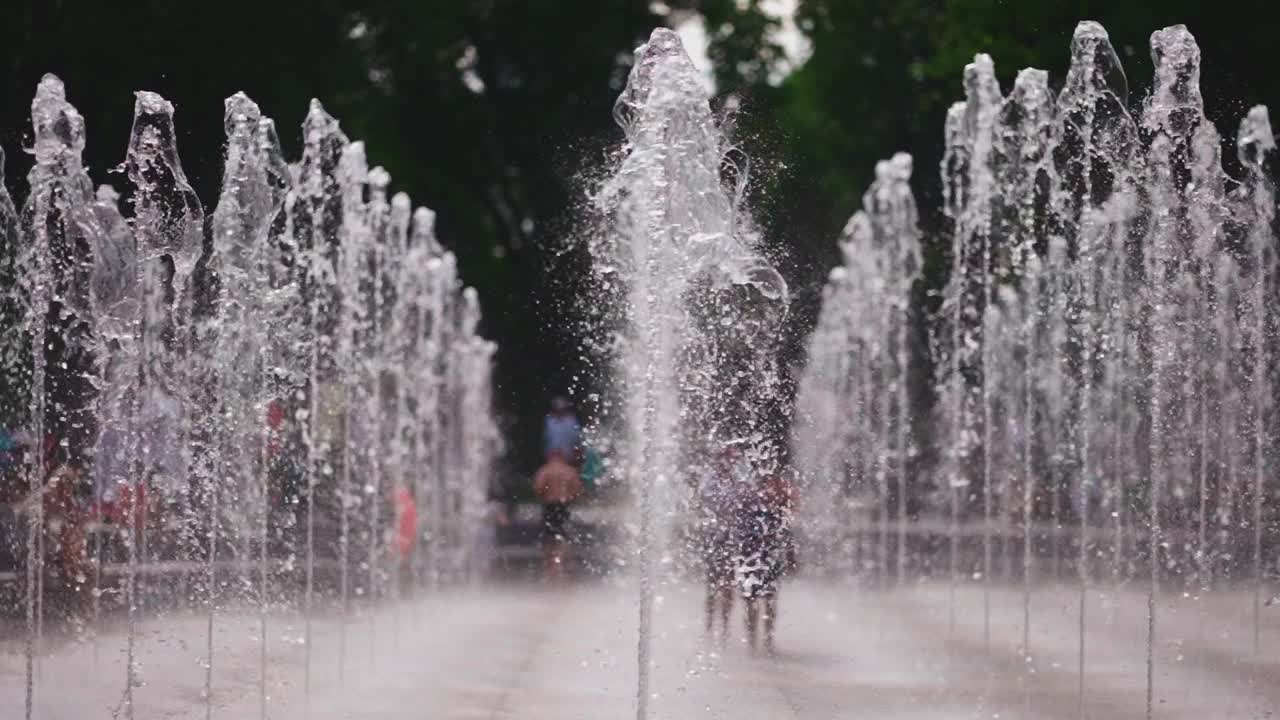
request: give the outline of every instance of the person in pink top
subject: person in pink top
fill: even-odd
[[[739,446],[726,442],[715,455],[699,479],[696,498],[698,530],[696,541],[701,554],[705,573],[705,632],[708,637],[712,636],[717,613],[720,619],[720,641],[723,645],[729,637],[729,621],[734,602],[734,530],[737,516],[745,494],[753,490],[750,469]]]
[[[547,577],[551,579],[560,579],[564,577],[564,566],[568,559],[566,528],[570,513],[569,505],[583,493],[583,486],[578,470],[568,463],[565,453],[559,449],[551,449],[547,454],[547,462],[538,469],[533,482],[533,489],[543,506],[544,557]]]
[[[418,531],[418,514],[415,500],[409,488],[400,484],[394,489],[392,499],[395,512],[395,553],[398,563],[399,574],[398,581],[407,575],[417,543]]]

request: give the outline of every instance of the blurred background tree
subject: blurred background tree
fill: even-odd
[[[903,149],[915,155],[915,184],[927,232],[939,231],[937,172],[945,107],[962,96],[960,73],[975,52],[990,52],[1006,89],[1021,66],[1045,67],[1060,84],[1069,60],[1069,40],[1078,19],[1096,19],[1106,26],[1127,67],[1135,109],[1150,85],[1149,33],[1177,21],[1189,25],[1206,58],[1202,80],[1209,112],[1230,144],[1240,115],[1254,102],[1280,103],[1273,41],[1280,19],[1280,3],[1171,0],[1160,5],[1069,0],[426,0],[234,0],[206,3],[17,0],[5,8],[0,26],[0,141],[8,150],[4,177],[15,197],[23,198],[29,159],[15,148],[29,145],[29,101],[43,72],[58,73],[89,126],[88,164],[96,182],[125,183],[113,170],[124,158],[135,90],[154,89],[176,103],[183,165],[207,207],[214,203],[222,168],[222,98],[243,89],[276,121],[289,156],[296,159],[308,98],[319,97],[353,139],[366,140],[370,161],[391,171],[394,187],[439,212],[438,235],[459,256],[464,279],[478,288],[486,309],[484,332],[500,342],[497,377],[515,469],[526,471],[537,459],[539,420],[552,394],[588,391],[593,381],[581,358],[579,325],[587,262],[581,239],[590,231],[585,192],[621,136],[611,117],[612,103],[624,84],[633,49],[658,25],[671,24],[702,44],[721,111],[735,115],[735,137],[754,161],[753,199],[767,239],[796,295],[786,348],[795,360],[813,321],[821,281],[838,258],[834,240],[870,180],[875,161]],[[932,243],[921,301],[945,282],[944,243]]]

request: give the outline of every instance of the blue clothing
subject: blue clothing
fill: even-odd
[[[566,460],[572,461],[573,455],[579,443],[580,427],[576,418],[571,414],[558,415],[550,414],[546,416],[544,427],[544,456],[555,450],[562,451]]]
[[[91,476],[94,482],[95,495],[98,500],[113,500],[117,484],[127,482],[129,477],[125,443],[126,432],[112,423],[104,421],[101,427],[95,451]]]
[[[6,470],[11,466],[16,466],[18,463],[18,455],[14,452],[18,447],[17,439],[14,434],[7,431],[0,431],[0,470]]]

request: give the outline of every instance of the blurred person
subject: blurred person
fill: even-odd
[[[23,498],[29,487],[26,474],[26,454],[31,444],[29,433],[21,430],[4,432],[0,437],[0,502],[16,502]]]
[[[88,551],[85,504],[83,494],[84,474],[77,464],[68,461],[61,463],[50,473],[37,501],[42,503],[45,541],[45,567],[51,578],[47,590],[67,599],[66,611],[72,619],[79,620],[91,607],[94,570]]]
[[[99,431],[93,450],[90,474],[93,488],[93,515],[100,520],[107,517],[117,499],[119,485],[128,482],[129,476],[128,462],[127,429],[117,409],[118,403],[109,400],[101,403],[99,411]]]
[[[268,480],[268,513],[277,512],[284,504],[285,489],[282,478],[289,460],[287,456],[288,429],[286,425],[286,408],[283,400],[277,397],[269,399],[264,408],[263,423],[260,427],[261,436],[258,440],[261,459],[265,464]]]
[[[393,535],[397,574],[396,581],[400,582],[409,572],[419,536],[418,513],[415,500],[409,488],[403,484],[399,484],[390,491],[394,515]]]
[[[478,521],[474,529],[471,552],[473,579],[487,580],[493,576],[498,555],[498,534],[501,528],[507,528],[511,522],[506,505],[499,497],[491,493],[485,503],[481,506]]]
[[[189,470],[190,465],[186,444],[182,440],[187,419],[183,404],[165,376],[158,373],[143,390],[137,420],[140,426],[139,455],[144,469],[142,486],[130,492],[131,509],[143,529],[139,544],[140,559],[145,562],[175,549],[175,543],[191,540],[181,535],[190,531],[190,510],[195,500]]]
[[[559,447],[548,451],[546,463],[540,467],[534,478],[532,489],[543,505],[543,537],[546,574],[549,579],[563,579],[568,558],[567,526],[570,516],[570,505],[582,494],[583,486],[578,470],[567,462],[566,454]]]
[[[281,454],[284,449],[284,441],[286,414],[285,406],[280,398],[272,398],[266,405],[264,433],[266,446],[265,451],[267,458],[272,459]]]
[[[1076,518],[1087,517],[1095,520],[1101,516],[1104,497],[1105,480],[1099,474],[1091,474],[1086,479],[1077,480],[1069,495],[1069,501]],[[1085,497],[1083,506],[1081,500],[1081,488],[1082,484]]]
[[[543,445],[544,459],[549,459],[551,451],[559,451],[567,462],[577,464],[581,429],[578,421],[572,410],[572,406],[568,399],[558,396],[551,401],[551,409],[544,420]]]
[[[605,470],[604,462],[600,453],[596,448],[589,446],[584,446],[582,452],[582,462],[580,468],[580,473],[584,488],[584,493],[593,494],[600,484]]]
[[[774,653],[774,630],[778,613],[778,582],[786,571],[795,564],[794,546],[791,531],[792,516],[795,505],[795,485],[782,473],[770,468],[757,471],[758,479],[753,490],[745,495],[739,508],[734,576],[739,590],[746,602],[746,626],[748,643],[754,652],[758,647],[759,627],[763,618],[764,648],[769,655]]]
[[[13,512],[26,516],[29,522],[41,521],[39,532],[43,534],[44,552],[41,562],[48,583],[45,588],[54,596],[68,601],[66,609],[70,618],[78,622],[91,603],[92,580],[95,573],[88,552],[88,510],[92,503],[92,486],[87,483],[81,461],[51,432],[45,435],[43,446],[41,484],[37,490],[31,492],[26,470],[29,466],[28,452],[35,441],[28,433],[20,432],[12,436],[10,449],[19,459],[9,471],[17,473],[18,481],[10,489],[10,500],[14,503]]]
[[[22,459],[21,453],[23,443],[20,442],[19,433],[0,429],[0,472],[6,471],[12,467],[21,465]]]
[[[705,632],[711,637],[718,611],[721,629],[720,643],[727,641],[734,598],[734,585],[735,527],[739,508],[745,491],[750,490],[749,469],[745,464],[741,448],[726,442],[716,454],[710,465],[699,479],[696,498],[698,530],[696,540],[703,564],[705,589]]]

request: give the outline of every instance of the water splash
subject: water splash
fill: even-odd
[[[207,481],[211,498],[208,567],[209,619],[205,693],[207,713],[211,713],[213,689],[212,671],[216,538],[220,521],[229,527],[229,533],[240,540],[242,558],[249,559],[256,534],[259,614],[259,631],[263,645],[260,659],[260,703],[265,706],[268,577],[267,572],[267,528],[270,510],[266,449],[269,441],[260,427],[276,388],[274,365],[278,362],[281,339],[290,337],[281,313],[294,289],[292,283],[275,283],[279,254],[272,232],[283,210],[290,181],[273,124],[243,92],[226,99],[224,121],[228,141],[222,191],[213,215],[210,269],[217,281],[217,344],[208,355],[223,424],[212,429],[219,460],[231,475],[223,492],[239,502],[226,507],[217,502],[218,476],[212,473]],[[258,443],[257,453],[241,439],[254,436]]]
[[[915,454],[909,391],[910,387],[914,285],[923,267],[916,204],[909,186],[912,166],[911,156],[901,153],[876,165],[876,179],[863,196],[863,207],[847,222],[839,242],[845,264],[833,270],[808,356],[809,365],[824,367],[820,376],[805,375],[797,394],[797,416],[805,421],[792,440],[805,470],[810,526],[816,536],[836,538],[852,523],[851,506],[835,489],[846,463],[853,461],[856,491],[874,494],[878,520],[877,570],[886,582],[892,565],[896,582],[905,579],[907,560],[906,472]],[[849,432],[844,425],[851,420],[840,398],[847,393],[855,399],[851,406],[860,409],[857,432]],[[890,517],[896,514],[896,549],[890,562]],[[840,548],[827,546],[821,552],[830,557]]]
[[[592,249],[601,272],[615,277],[625,295],[624,346],[616,359],[615,375],[627,404],[617,409],[630,430],[627,446],[629,472],[640,495],[640,629],[638,652],[637,718],[648,717],[655,544],[671,517],[657,513],[677,491],[678,468],[700,467],[717,444],[744,437],[767,466],[777,455],[763,440],[763,405],[775,391],[778,380],[768,360],[772,333],[786,314],[787,285],[756,249],[758,242],[745,213],[736,212],[740,195],[720,177],[726,144],[711,112],[705,87],[674,31],[659,28],[637,51],[628,82],[613,111],[627,138],[619,165],[596,199],[607,226]]]
[[[89,265],[83,249],[95,239],[88,235],[94,228],[88,208],[94,192],[80,159],[85,143],[84,120],[67,101],[62,81],[48,74],[40,82],[31,108],[34,164],[27,177],[31,192],[22,210],[16,265],[17,290],[24,313],[23,334],[29,339],[30,381],[26,418],[31,429],[31,446],[27,459],[27,474],[30,494],[27,523],[26,602],[27,626],[26,657],[26,712],[29,719],[33,711],[38,658],[43,642],[46,551],[46,506],[51,503],[45,484],[46,466],[54,460],[44,439],[49,432],[67,433],[66,412],[55,407],[49,397],[64,397],[70,379],[64,374],[50,375],[49,366],[73,359],[73,346],[85,343],[88,334],[89,310]],[[58,339],[65,348],[61,357],[52,349]]]
[[[1247,422],[1252,424],[1251,452],[1254,468],[1252,520],[1252,547],[1254,582],[1253,615],[1253,646],[1255,655],[1261,651],[1261,603],[1264,580],[1262,553],[1263,507],[1266,488],[1266,467],[1274,451],[1270,439],[1274,435],[1267,430],[1275,427],[1274,391],[1272,381],[1273,356],[1272,343],[1276,336],[1275,318],[1269,311],[1275,291],[1277,267],[1274,229],[1277,211],[1275,186],[1262,167],[1267,155],[1277,148],[1266,106],[1254,106],[1242,121],[1237,138],[1238,156],[1247,175],[1239,196],[1248,220],[1246,235],[1248,261],[1254,267],[1244,292],[1250,295],[1244,322],[1255,357],[1247,388],[1253,400]]]
[[[1220,574],[1249,572],[1231,548],[1252,545],[1254,589],[1264,576],[1261,508],[1271,490],[1261,478],[1272,451],[1275,319],[1265,300],[1275,284],[1274,192],[1261,163],[1274,144],[1264,108],[1250,110],[1237,137],[1244,177],[1230,179],[1221,167],[1219,135],[1203,114],[1199,49],[1187,28],[1175,26],[1152,34],[1155,82],[1137,123],[1128,111],[1128,82],[1103,27],[1085,21],[1072,38],[1070,71],[1056,100],[1044,72],[1025,69],[1003,101],[983,55],[965,71],[966,100],[948,111],[942,168],[944,213],[951,219],[951,270],[935,332],[941,462],[933,469],[944,490],[931,495],[922,476],[914,488],[927,514],[949,515],[952,623],[960,564],[956,534],[974,502],[982,502],[984,586],[992,580],[990,529],[996,517],[1019,518],[1022,533],[1023,653],[1029,653],[1033,575],[1057,579],[1063,554],[1076,549],[1075,580],[1079,590],[1078,703],[1081,716],[1087,714],[1086,610],[1090,587],[1104,578],[1097,566],[1109,562],[1112,582],[1125,583],[1135,558],[1147,562],[1148,714],[1155,713],[1159,594],[1172,583],[1192,584],[1201,597],[1215,588]],[[846,422],[855,427],[875,414],[856,397],[861,359],[842,364],[829,360],[860,342],[832,321],[856,274],[845,268],[829,282],[802,387],[822,387],[843,396],[813,404],[829,414],[841,401],[858,409]],[[834,437],[827,448],[807,455],[819,466],[841,452]],[[870,285],[876,298],[892,294]]]
[[[485,477],[498,446],[489,382],[494,346],[480,337],[479,297],[459,285],[456,262],[433,238],[431,211],[412,212],[407,195],[388,196],[389,177],[376,168],[365,183],[362,146],[349,142],[317,102],[304,125],[304,159],[292,168],[284,161],[274,123],[243,93],[226,99],[226,163],[219,200],[208,223],[178,160],[172,105],[155,93],[138,92],[126,163],[133,217],[126,222],[109,185],[95,191],[80,161],[85,126],[56,77],[44,78],[34,100],[31,190],[19,218],[7,193],[0,193],[0,270],[7,279],[0,311],[23,331],[4,338],[5,406],[30,436],[57,438],[56,445],[33,441],[26,468],[31,491],[27,540],[27,718],[41,713],[39,669],[46,589],[43,569],[46,501],[80,467],[91,473],[95,502],[123,513],[104,520],[127,553],[122,594],[128,617],[124,687],[113,716],[135,716],[141,620],[153,601],[191,602],[205,613],[201,670],[206,718],[216,705],[214,642],[221,606],[241,587],[258,603],[260,716],[268,717],[268,616],[273,602],[301,588],[309,698],[311,620],[329,583],[315,571],[341,564],[343,576],[358,563],[337,555],[331,531],[338,512],[335,468],[360,464],[373,489],[357,496],[370,519],[366,531],[370,600],[398,599],[403,563],[386,549],[377,507],[391,483],[416,489],[409,501],[444,519],[446,506],[462,511],[449,530],[432,537],[433,556],[458,558],[478,501],[473,488]],[[111,533],[98,532],[93,542],[92,569],[72,577],[77,594],[92,588],[93,622],[98,620]],[[143,584],[143,566],[156,560],[172,561],[192,593],[183,599],[163,582]],[[298,495],[288,487],[291,455],[303,455]],[[419,322],[392,333],[403,309],[412,307]],[[293,576],[302,541],[305,536],[305,576]],[[454,434],[458,451],[444,452],[444,427]],[[367,442],[342,437],[341,428],[365,431]],[[405,263],[412,243],[419,243],[418,264]],[[465,410],[465,422],[445,424]]]

